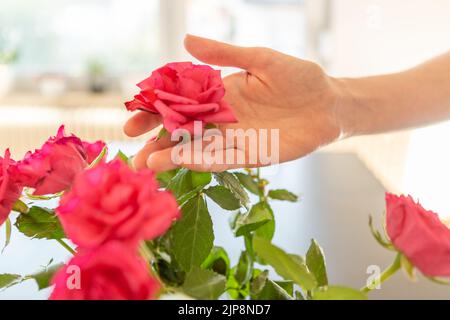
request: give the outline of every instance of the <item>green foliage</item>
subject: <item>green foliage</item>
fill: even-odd
[[[171,243],[171,252],[174,258],[185,271],[189,271],[193,266],[200,266],[209,254],[213,246],[214,236],[211,218],[208,211],[206,203],[202,195],[197,195],[188,201],[182,208],[182,218],[176,222],[170,231],[168,238]]]
[[[27,236],[32,238],[45,239],[61,239],[65,237],[64,232],[60,223],[58,219],[52,210],[47,209],[35,206],[30,208],[29,213],[22,213],[17,219],[15,225],[20,232]]]
[[[254,237],[253,242],[254,249],[258,256],[260,256],[267,264],[271,265],[280,276],[287,280],[291,280],[306,290],[314,289],[317,286],[317,282],[313,274],[308,270],[307,266],[283,251],[283,250],[275,246],[265,239],[258,237]]]
[[[219,274],[226,276],[228,275],[230,267],[230,261],[227,253],[224,248],[214,246],[207,258],[203,262],[201,266],[204,269],[209,269]]]
[[[275,190],[271,190],[268,192],[268,196],[272,199],[279,200],[294,202],[295,202],[298,200],[298,196],[291,192],[284,189],[279,189]]]
[[[219,172],[221,173],[216,173],[215,172],[214,177],[219,184],[229,189],[234,195],[240,201],[243,206],[247,206],[249,202],[249,197],[246,191],[245,191],[237,177],[233,174],[229,172]]]
[[[260,202],[255,204],[247,214],[241,215],[237,219],[235,225],[235,236],[242,236],[256,230],[273,219],[273,215],[270,209],[265,202]]]
[[[251,175],[238,172],[235,173],[235,175],[238,179],[242,186],[250,192],[256,195],[259,195],[259,191],[258,184],[255,180]]]
[[[317,281],[317,286],[324,286],[328,285],[328,280],[327,276],[325,259],[322,248],[318,244],[313,238],[311,243],[306,255],[306,264],[308,268],[314,275]]]
[[[367,300],[367,295],[358,290],[351,288],[340,286],[328,286],[330,287],[325,287],[314,291],[312,295],[312,300]]]
[[[188,295],[194,298],[201,299],[209,299],[207,300],[217,299],[220,295],[224,293],[225,289],[226,279],[223,275],[218,274],[210,270],[205,270],[195,265],[189,272],[186,276],[185,282],[182,287],[183,291]]]
[[[0,289],[5,289],[13,285],[19,283],[22,277],[20,275],[14,274],[9,274],[5,273],[7,274],[0,274]]]
[[[226,210],[236,210],[240,208],[241,204],[240,202],[229,189],[223,186],[217,185],[204,190],[205,194],[209,197],[221,207]]]

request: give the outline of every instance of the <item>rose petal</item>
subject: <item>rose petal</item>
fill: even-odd
[[[166,100],[172,102],[182,104],[198,104],[198,101],[184,97],[170,93],[160,90],[157,89],[154,91],[158,98],[162,100]]]
[[[216,103],[208,103],[206,104],[191,105],[177,104],[173,104],[169,106],[171,109],[181,113],[188,116],[193,116],[199,113],[210,112],[216,112],[220,108],[218,104]]]

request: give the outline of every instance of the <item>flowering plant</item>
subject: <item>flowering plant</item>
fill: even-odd
[[[450,231],[433,212],[425,210],[410,197],[386,195],[386,236],[375,230],[370,222],[373,235],[382,246],[397,253],[394,262],[381,275],[361,289],[331,285],[328,281],[324,252],[314,239],[304,257],[288,253],[271,242],[275,232],[275,217],[271,207],[271,201],[298,201],[297,195],[283,189],[269,189],[269,182],[261,176],[258,169],[229,172],[196,172],[182,168],[157,174],[148,169],[136,171],[128,157],[120,151],[111,161],[106,161],[107,148],[104,142],[88,143],[73,135],[66,136],[62,125],[55,136],[48,139],[41,148],[18,161],[12,160],[8,148],[0,159],[0,222],[6,229],[6,248],[10,239],[13,218],[18,231],[29,237],[58,242],[74,256],[64,265],[54,264],[32,275],[0,274],[0,288],[6,288],[26,280],[34,279],[40,289],[53,286],[50,299],[152,299],[175,293],[198,299],[216,299],[223,296],[236,299],[367,299],[367,293],[402,268],[412,277],[416,268],[433,281],[444,283],[439,277],[450,277]],[[125,105],[130,110],[142,110],[160,115],[168,133],[181,128],[191,132],[195,120],[205,125],[237,121],[230,107],[223,99],[225,91],[219,72],[207,66],[197,66],[190,63],[172,63],[154,71],[150,77],[139,84],[141,92]],[[230,226],[235,236],[242,239],[243,248],[236,264],[231,262],[225,249],[214,244],[213,226],[208,207],[210,200],[231,213]],[[58,198],[58,205],[53,208],[44,207],[45,200]],[[251,205],[249,193],[258,200]],[[273,272],[277,273],[283,280],[274,280]]]

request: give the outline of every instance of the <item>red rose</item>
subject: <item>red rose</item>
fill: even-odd
[[[25,186],[35,188],[34,194],[37,195],[51,194],[66,190],[70,187],[76,175],[85,169],[99,154],[105,145],[102,141],[91,144],[83,141],[79,138],[73,135],[69,136],[65,136],[64,129],[61,125],[56,136],[49,138],[42,148],[32,153],[27,153],[23,160],[18,163],[18,169]]]
[[[437,214],[431,211],[425,210],[419,203],[415,203],[411,196],[396,196],[392,194],[386,193],[386,224],[387,232],[394,246],[400,251],[426,276],[439,277],[439,276],[446,277],[450,276],[450,230],[440,220]]]
[[[210,123],[223,123],[236,122],[236,119],[228,104],[223,99],[225,91],[220,72],[206,65],[195,65],[190,62],[182,62],[178,63],[170,63],[152,72],[151,76],[137,85],[141,90],[139,94],[135,96],[133,100],[125,103],[128,110],[133,111],[137,109],[159,114],[163,117],[164,126],[169,132],[173,132],[176,128],[183,128],[189,130],[192,134],[194,121],[202,121],[203,124]]]
[[[77,177],[70,191],[64,195],[57,210],[58,215],[66,233],[75,244],[84,247],[90,247],[99,245],[113,239],[125,241],[134,245],[144,239],[150,239],[162,235],[180,215],[177,203],[172,194],[166,191],[160,191],[153,172],[149,170],[145,170],[138,172],[132,170],[120,160],[115,160],[109,163],[103,163],[92,169],[85,171]]]
[[[118,242],[112,241],[94,250],[78,252],[62,269],[58,271],[52,281],[55,286],[49,299],[56,300],[145,300],[155,298],[159,288],[159,283],[150,275],[148,266],[140,257],[126,246]]]
[[[16,162],[10,158],[10,152],[8,148],[5,152],[4,158],[0,157],[0,226],[4,223],[12,209],[12,207],[15,201],[18,200],[22,192],[23,187],[19,184],[17,180],[18,174],[16,167]]]

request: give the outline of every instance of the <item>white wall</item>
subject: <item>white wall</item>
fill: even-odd
[[[408,68],[440,53],[450,50],[450,0],[330,0],[330,26],[329,41],[324,52],[328,65],[327,70],[338,76],[359,76],[397,71]],[[450,214],[450,204],[447,186],[450,176],[450,151],[446,152],[446,137],[450,137],[450,124],[445,124],[440,126],[400,133],[352,139],[332,148],[342,150],[355,149],[389,189],[399,192],[409,192],[433,208],[442,210],[444,216]]]

